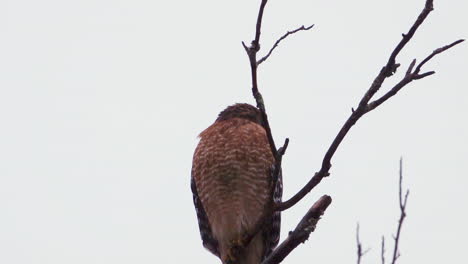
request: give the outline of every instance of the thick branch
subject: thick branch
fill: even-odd
[[[313,205],[299,223],[294,230],[290,232],[288,236],[261,264],[275,264],[279,263],[293,250],[301,243],[304,243],[308,238],[311,232],[315,230],[317,222],[319,221],[321,216],[322,216],[329,205],[331,204],[332,200],[330,196],[324,195]]]
[[[351,128],[363,115],[374,109],[394,95],[411,81],[423,78],[433,74],[433,71],[420,74],[421,67],[434,56],[464,41],[460,39],[449,45],[443,47],[436,50],[419,64],[413,72],[415,62],[411,63],[404,78],[388,92],[380,98],[370,103],[369,102],[382,85],[386,78],[391,76],[399,66],[395,61],[398,54],[411,39],[418,28],[424,21],[428,15],[433,9],[433,0],[427,0],[424,8],[408,32],[404,34],[402,39],[395,48],[391,54],[386,64],[381,70],[369,88],[361,99],[356,110],[353,109],[351,114],[343,125],[327,151],[323,159],[321,168],[309,181],[301,190],[288,200],[276,205],[276,210],[285,210],[293,206],[299,201],[317,185],[320,183],[323,178],[329,175],[329,171],[331,167],[331,160],[337,149]]]

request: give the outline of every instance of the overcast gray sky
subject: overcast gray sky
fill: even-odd
[[[0,263],[16,264],[169,263],[219,263],[201,244],[189,186],[191,161],[198,134],[213,122],[218,112],[234,102],[252,102],[248,61],[240,42],[252,40],[259,1],[149,1],[99,0],[61,1],[1,0],[0,9]],[[359,220],[364,247],[372,248],[362,263],[378,263],[381,234],[386,236],[389,245],[399,214],[397,203],[398,159],[404,157],[404,185],[411,189],[408,205],[408,218],[403,228],[400,263],[463,263],[466,259],[468,183],[468,123],[468,50],[465,43],[437,57],[425,66],[425,70],[435,70],[437,74],[409,85],[398,95],[364,118],[351,130],[334,157],[331,177],[327,179],[297,206],[283,214],[283,238],[318,197],[327,193],[335,199],[309,240],[290,255],[284,263],[355,263],[355,225]],[[264,52],[285,32],[303,24],[316,24],[313,30],[295,35],[283,43],[260,69],[260,88],[264,96],[275,138],[279,143],[287,136],[291,141],[283,167],[286,199],[295,193],[319,168],[324,152],[401,37],[409,28],[423,7],[425,0],[289,1],[271,0],[265,12],[262,45]],[[402,66],[401,72],[382,86],[384,91],[397,81],[413,58],[421,59],[434,49],[468,35],[467,1],[436,1],[434,11],[398,59]]]

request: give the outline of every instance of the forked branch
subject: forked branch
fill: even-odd
[[[401,233],[403,223],[406,216],[406,209],[407,201],[409,194],[409,190],[407,189],[404,196],[403,196],[402,192],[403,170],[402,158],[400,159],[399,180],[399,198],[400,216],[397,229],[396,234],[394,237],[394,244],[393,255],[391,264],[395,264],[400,255],[399,248],[400,235]]]
[[[394,237],[394,243],[393,254],[391,264],[395,264],[400,255],[399,248],[399,244],[401,232],[404,220],[406,216],[406,207],[409,194],[409,190],[407,189],[404,196],[402,190],[403,173],[403,169],[402,158],[400,158],[399,167],[399,202],[400,216],[398,222],[397,229],[396,233]],[[359,225],[358,223],[357,232],[357,246],[358,250],[357,255],[358,260],[357,263],[359,264],[362,256],[367,252],[362,253],[362,247],[361,243],[359,239]],[[381,245],[381,264],[385,264],[385,238],[386,237],[382,236]]]
[[[353,111],[340,130],[327,151],[323,159],[321,168],[298,193],[288,200],[276,206],[277,210],[285,210],[293,206],[299,201],[317,185],[321,182],[322,179],[330,174],[329,171],[331,167],[331,160],[337,149],[351,128],[363,115],[373,110],[393,96],[406,85],[414,80],[418,80],[436,73],[432,71],[420,73],[422,66],[434,57],[434,56],[443,52],[464,41],[463,39],[458,40],[446,46],[437,49],[416,66],[415,70],[413,71],[416,62],[415,60],[410,64],[406,73],[402,80],[381,97],[370,103],[369,102],[380,88],[385,80],[394,74],[399,66],[396,62],[396,57],[413,36],[416,31],[433,9],[433,0],[427,0],[424,8],[410,29],[403,37],[391,54],[388,60],[360,101],[357,108]]]
[[[363,256],[370,251],[370,248],[363,250],[363,247],[361,242],[360,239],[359,235],[360,231],[359,227],[359,223],[358,222],[356,229],[356,234],[357,252],[357,264],[360,264]]]
[[[272,210],[267,210],[267,214],[258,223],[259,228],[253,235],[255,235],[260,229],[265,220],[272,211],[283,211],[293,206],[298,202],[316,186],[320,183],[322,179],[330,174],[331,164],[331,160],[339,146],[349,131],[361,117],[379,106],[393,96],[404,87],[412,81],[421,79],[436,73],[432,71],[421,73],[421,68],[436,55],[441,53],[464,41],[463,39],[458,40],[448,45],[435,50],[417,65],[415,60],[410,64],[404,77],[393,87],[381,97],[372,101],[371,100],[381,87],[385,80],[393,75],[401,64],[396,63],[397,57],[401,51],[412,38],[417,30],[433,9],[433,0],[426,0],[425,5],[423,9],[407,33],[403,34],[401,39],[392,52],[389,58],[359,102],[357,108],[352,110],[352,112],[336,136],[326,152],[322,161],[321,167],[301,190],[288,200],[284,202],[275,204]],[[265,56],[257,61],[257,54],[260,49],[260,41],[262,20],[267,0],[262,0],[260,6],[257,18],[255,36],[249,47],[243,41],[242,44],[248,56],[251,70],[252,86],[252,92],[257,104],[257,108],[261,111],[262,123],[265,129],[271,150],[275,158],[275,168],[273,179],[277,179],[281,169],[281,161],[288,144],[287,138],[283,147],[277,150],[272,134],[268,119],[264,102],[258,87],[257,70],[258,66],[268,58],[281,41],[292,34],[304,30],[310,29],[312,27],[302,27],[287,33],[277,40],[273,46]],[[265,263],[278,263],[285,257],[300,243],[301,239],[295,239],[290,235],[267,259]],[[305,226],[300,224],[292,234],[307,231]],[[384,252],[384,242],[382,242],[382,252]],[[323,207],[324,211],[328,205]],[[331,204],[331,199],[327,196],[329,200]],[[384,262],[383,255],[381,260]],[[394,256],[398,256],[397,252]],[[306,215],[303,220],[308,216]]]
[[[263,98],[258,88],[257,73],[257,68],[259,64],[267,59],[282,40],[295,33],[302,30],[309,30],[312,26],[306,28],[303,26],[297,29],[287,33],[277,40],[267,55],[260,60],[262,62],[257,62],[257,54],[260,49],[260,41],[262,20],[267,0],[262,0],[260,4],[256,25],[255,37],[250,46],[247,46],[243,41],[242,44],[248,56],[251,70],[252,88],[252,93],[256,101],[258,110],[260,110],[262,118],[262,126],[265,128],[271,151],[274,155],[275,161],[274,171],[272,176],[273,180],[272,188],[275,187],[281,171],[282,158],[285,153],[289,143],[289,138],[285,139],[283,146],[277,149],[272,134],[264,104]],[[266,221],[276,209],[274,203],[273,206],[267,206],[264,211],[264,213],[254,228],[255,231],[245,237],[243,244],[247,245],[251,240],[261,229]]]
[[[446,50],[464,41],[462,38],[448,45],[442,47],[435,50],[429,55],[420,63],[416,67],[414,71],[413,70],[416,63],[415,58],[409,66],[403,79],[392,88],[389,91],[379,98],[369,103],[366,108],[368,112],[374,109],[393,96],[399,91],[407,84],[414,80],[418,80],[431,75],[435,73],[435,71],[431,71],[423,73],[420,73],[421,67],[436,55],[441,53]]]

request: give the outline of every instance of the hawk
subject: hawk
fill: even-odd
[[[264,226],[250,241],[249,245],[242,245],[243,238],[256,231],[255,226],[261,219],[272,202],[280,202],[282,195],[282,177],[280,172],[276,183],[273,182],[274,158],[262,123],[261,112],[255,107],[248,104],[236,104],[228,107],[220,113],[214,123],[199,135],[200,140],[194,154],[191,175],[191,187],[201,235],[204,247],[220,258],[223,264],[259,264],[272,250],[278,244],[280,229],[280,212],[275,212],[267,218]]]

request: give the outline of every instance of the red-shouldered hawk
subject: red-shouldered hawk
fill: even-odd
[[[248,234],[254,232],[254,227],[260,219],[271,201],[277,202],[281,201],[282,191],[282,178],[280,173],[274,189],[272,176],[274,169],[274,158],[269,145],[265,130],[262,125],[260,110],[248,104],[235,104],[222,111],[214,123],[200,134],[200,141],[195,151],[193,159],[191,183],[194,203],[198,219],[201,237],[206,248],[221,259],[223,264],[259,264],[271,251],[278,244],[280,228],[280,212],[275,212],[268,221],[266,225],[251,241],[248,245],[239,245],[245,248],[243,251],[234,253],[240,241]]]

